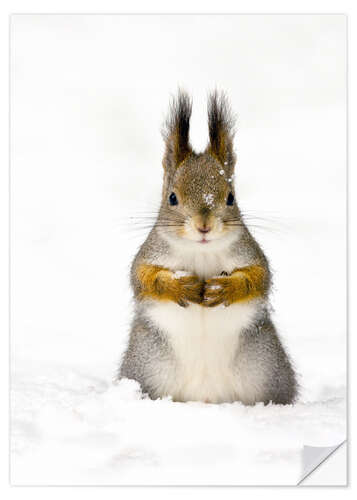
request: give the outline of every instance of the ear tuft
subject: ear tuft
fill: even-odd
[[[235,118],[231,110],[227,97],[223,92],[219,94],[216,89],[208,98],[208,116],[209,136],[210,142],[207,149],[213,155],[223,164],[233,167],[235,162],[235,156],[233,148],[233,141],[235,133]]]
[[[192,101],[188,94],[185,91],[179,90],[177,97],[171,99],[169,111],[168,115],[163,127],[162,134],[165,141],[166,147],[163,163],[165,169],[175,168],[193,151],[189,142],[189,133],[190,119],[192,111]]]

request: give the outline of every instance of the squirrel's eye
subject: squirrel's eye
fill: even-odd
[[[176,196],[174,192],[172,192],[169,197],[169,201],[170,205],[175,206],[173,205],[178,205],[178,201]]]
[[[227,202],[225,203],[229,206],[232,206],[234,202],[234,195],[230,192],[227,198]]]

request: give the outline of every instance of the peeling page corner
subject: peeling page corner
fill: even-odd
[[[323,447],[307,446],[305,444],[302,450],[301,467],[301,475],[297,485],[299,485],[318,467],[332,454],[341,446],[347,441],[345,439],[336,445]]]

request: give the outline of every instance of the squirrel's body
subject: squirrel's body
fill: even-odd
[[[296,396],[296,384],[294,372],[270,319],[268,296],[270,285],[270,273],[267,259],[241,219],[237,207],[224,209],[220,194],[227,187],[232,190],[232,168],[227,167],[233,160],[233,154],[219,158],[219,150],[197,155],[188,148],[184,160],[170,157],[169,153],[180,154],[180,149],[167,144],[167,151],[164,163],[165,168],[164,195],[174,189],[179,193],[185,215],[169,210],[163,202],[156,224],[139,251],[132,265],[131,281],[136,301],[135,314],[128,346],[120,370],[120,377],[134,378],[151,398],[170,396],[176,401],[202,401],[214,403],[241,401],[247,405],[260,401],[286,404],[293,402]],[[171,123],[174,139],[184,148],[186,141],[179,141],[183,130],[177,132]],[[176,111],[178,118],[188,98],[181,96]],[[211,240],[205,235],[212,232]]]

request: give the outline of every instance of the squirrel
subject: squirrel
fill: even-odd
[[[298,386],[294,369],[270,317],[269,293],[271,286],[271,274],[267,259],[244,222],[238,204],[233,180],[236,157],[233,146],[235,121],[226,94],[215,91],[208,96],[208,116],[209,144],[203,153],[196,153],[191,146],[189,136],[192,99],[181,89],[171,101],[168,115],[162,132],[165,143],[162,201],[155,224],[136,256],[131,267],[131,285],[134,293],[135,309],[128,345],[119,368],[118,379],[127,378],[139,381],[143,392],[153,399],[168,397],[180,402],[195,401],[218,403],[239,401],[246,405],[258,403],[293,404],[297,398]]]

